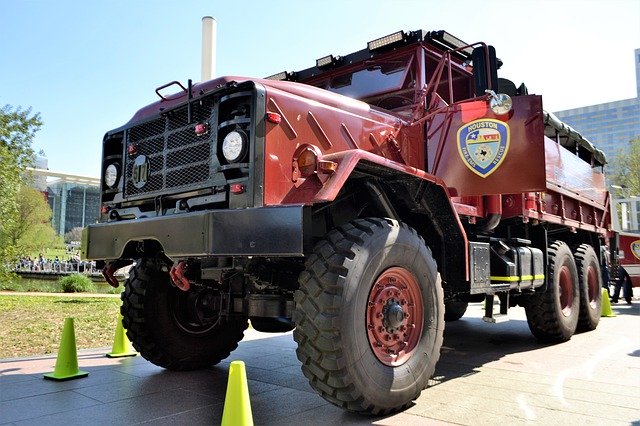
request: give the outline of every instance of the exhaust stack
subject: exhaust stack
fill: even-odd
[[[215,76],[216,70],[216,41],[217,21],[212,16],[206,16],[202,18],[202,48],[201,81],[202,82],[210,80]]]

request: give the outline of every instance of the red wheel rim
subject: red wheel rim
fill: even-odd
[[[597,297],[600,293],[598,278],[598,275],[596,269],[589,265],[587,273],[587,282],[588,292],[589,304],[591,308],[595,309],[597,305]]]
[[[560,305],[562,312],[564,316],[570,316],[572,309],[574,292],[573,289],[573,282],[572,275],[570,269],[566,266],[562,266],[559,272],[559,281],[560,301]]]
[[[369,296],[366,314],[366,321],[368,340],[374,354],[379,361],[388,366],[399,366],[406,362],[413,354],[420,340],[422,333],[424,321],[424,310],[419,283],[412,273],[403,267],[391,267],[383,272],[375,282]]]

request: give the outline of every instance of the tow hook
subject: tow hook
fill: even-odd
[[[119,287],[119,283],[117,279],[114,275],[118,268],[117,266],[117,262],[108,262],[104,267],[101,272],[103,276],[109,285],[115,288]]]
[[[182,261],[175,265],[171,267],[170,273],[170,277],[174,285],[179,289],[186,292],[190,289],[190,285],[189,280],[184,276],[188,268],[188,265],[186,261]]]

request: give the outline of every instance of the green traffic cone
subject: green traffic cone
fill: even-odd
[[[54,370],[54,372],[45,374],[43,378],[59,381],[85,377],[90,373],[79,370],[78,365],[73,318],[66,318],[64,324],[60,346]]]
[[[122,322],[123,318],[121,314],[119,314],[118,317],[114,340],[112,348],[112,352],[106,354],[106,356],[111,358],[124,357],[136,356],[137,352],[133,349],[131,344],[129,340],[126,335]]]
[[[616,315],[612,310],[610,302],[608,290],[604,288],[603,287],[601,291],[602,295],[601,312],[601,317],[615,317]]]
[[[244,361],[232,361],[230,366],[228,383],[226,393],[222,419],[221,426],[253,426],[253,419],[249,396],[245,366]]]

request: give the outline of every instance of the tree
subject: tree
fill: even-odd
[[[19,253],[18,248],[12,244],[10,235],[15,225],[15,221],[19,217],[18,196],[26,167],[33,163],[33,153],[31,144],[35,134],[43,125],[39,113],[32,113],[31,109],[14,108],[8,104],[0,108],[0,276],[5,271],[7,266],[12,262]]]
[[[624,197],[631,195],[640,195],[640,136],[629,142],[628,147],[619,151],[612,161],[612,171],[611,180],[612,184],[617,185],[625,189],[624,193],[619,194]]]
[[[44,197],[44,194],[37,190],[26,185],[22,185],[18,193],[16,215],[11,222],[11,226],[7,227],[3,230],[4,238],[5,242],[14,248],[17,255],[24,255],[29,252],[36,251],[42,251],[56,242],[57,236],[50,223],[52,211]]]
[[[81,241],[83,228],[81,227],[74,227],[64,235],[64,239],[66,243],[69,243],[75,241]]]

